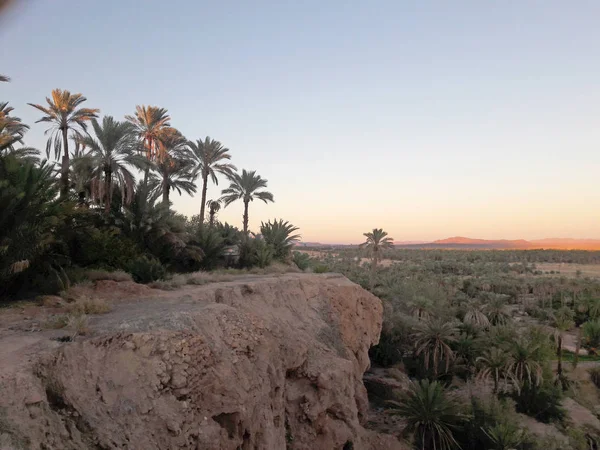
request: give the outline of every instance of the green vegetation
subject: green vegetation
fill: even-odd
[[[208,138],[189,141],[172,124],[168,110],[154,106],[137,106],[134,113],[121,121],[110,116],[100,117],[100,109],[84,107],[86,97],[56,88],[44,105],[29,104],[43,114],[38,121],[49,125],[46,158],[61,159],[57,170],[51,161],[41,160],[39,151],[22,145],[28,129],[5,102],[0,103],[0,298],[10,300],[42,293],[55,293],[82,279],[82,273],[117,273],[141,283],[166,282],[180,273],[213,270],[221,267],[264,268],[276,261],[292,264],[291,248],[299,238],[296,227],[281,219],[262,223],[258,234],[250,233],[248,217],[249,203],[256,199],[266,202],[274,202],[273,194],[266,190],[268,182],[254,171],[242,170],[239,174],[231,161],[231,151],[218,141]],[[201,191],[200,215],[188,218],[173,212],[170,202],[172,194],[195,193],[199,187]],[[241,229],[217,221],[217,211],[237,200],[242,200],[245,208]],[[218,175],[226,176],[230,184],[219,199],[206,200],[207,183],[218,183]],[[308,269],[309,263],[304,259],[299,264]]]
[[[564,448],[585,449],[599,437],[586,429],[573,427],[563,401],[568,396],[575,397],[582,379],[573,368],[576,364],[572,346],[581,330],[581,347],[590,351],[590,355],[578,355],[579,363],[593,364],[600,359],[594,354],[600,342],[600,280],[575,275],[568,277],[538,269],[545,264],[559,262],[596,263],[600,261],[600,252],[539,250],[513,251],[410,250],[393,248],[384,230],[377,229],[365,234],[367,241],[359,247],[325,248],[310,248],[309,266],[317,273],[322,268],[343,274],[381,298],[384,305],[384,322],[379,344],[371,348],[371,364],[394,371],[401,370],[412,379],[408,392],[391,399],[390,413],[401,415],[406,426],[400,429],[417,449],[449,448],[476,449],[550,449],[546,438],[531,433],[518,414],[530,416],[532,420],[550,424],[565,436]],[[591,379],[598,380],[597,371],[591,370]]]

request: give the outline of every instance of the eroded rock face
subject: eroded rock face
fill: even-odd
[[[338,449],[401,448],[393,437],[371,434],[360,425],[368,405],[362,375],[369,365],[368,348],[378,341],[382,319],[381,301],[341,276],[293,275],[261,277],[180,290],[158,298],[119,304],[110,314],[93,318],[90,337],[66,344],[35,342],[19,361],[12,355],[12,365],[0,368],[0,449],[17,447],[39,449]]]

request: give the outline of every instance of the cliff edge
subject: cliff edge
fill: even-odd
[[[382,301],[340,275],[288,274],[281,276],[246,277],[231,282],[187,287],[114,302],[112,312],[91,318],[88,334],[67,343],[57,341],[61,330],[29,330],[4,324],[0,332],[0,449],[232,449],[393,449],[402,447],[395,438],[365,430],[361,423],[369,405],[361,377],[369,365],[368,349],[378,341],[382,323]]]

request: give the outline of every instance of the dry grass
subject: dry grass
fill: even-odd
[[[65,314],[61,314],[57,315],[52,315],[41,325],[45,328],[50,329],[60,329],[64,328],[68,325],[69,321],[69,315]]]
[[[544,273],[552,271],[556,272],[560,275],[563,275],[567,277],[583,277],[600,278],[600,264],[586,264],[564,263],[536,263],[536,268]]]
[[[111,308],[110,304],[106,301],[102,299],[95,298],[91,298],[86,296],[79,296],[74,302],[70,303],[66,306],[67,311],[72,314],[103,314],[109,312]]]
[[[260,268],[256,267],[249,270],[241,269],[225,269],[209,272],[203,272],[201,271],[188,274],[180,274],[174,275],[170,280],[160,280],[149,284],[150,288],[165,290],[175,290],[186,285],[203,285],[213,283],[234,281],[237,277],[251,275],[263,275],[293,273],[299,273],[303,272],[294,265],[288,265],[276,262],[265,268]]]
[[[130,274],[119,270],[115,271],[97,270],[88,270],[84,273],[86,278],[91,281],[110,280],[118,282],[127,281],[133,281],[133,280]]]
[[[74,314],[70,315],[68,320],[67,327],[69,329],[73,332],[73,338],[79,335],[86,335],[89,331],[89,317],[85,314]]]

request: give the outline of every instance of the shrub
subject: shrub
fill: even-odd
[[[91,281],[110,280],[118,282],[127,281],[132,281],[132,276],[128,273],[121,270],[112,271],[93,269],[84,272],[83,277]]]
[[[300,235],[298,234],[291,234],[299,229],[288,222],[281,219],[265,223],[261,222],[260,231],[264,240],[273,250],[273,258],[283,261],[288,260],[292,248],[295,242],[299,241]]]
[[[589,321],[583,324],[582,331],[583,331],[584,343],[585,347],[591,349],[598,349],[600,346],[600,320],[595,320],[593,321]]]
[[[324,264],[318,264],[313,268],[313,272],[317,274],[328,273],[330,270],[328,266]]]
[[[256,266],[263,268],[269,265],[273,258],[273,250],[265,241],[259,238],[249,238],[240,243],[240,250],[239,265],[243,268],[249,268]]]
[[[0,157],[0,296],[11,294],[25,285],[31,286],[29,281],[32,275],[39,275],[42,270],[53,278],[57,274],[59,279],[64,272],[62,268],[68,261],[61,242],[61,233],[57,232],[66,222],[72,205],[63,199],[57,199],[58,189],[53,176],[53,166],[43,163],[38,167],[9,155]],[[38,285],[45,287],[45,279],[38,279]],[[47,286],[50,292],[59,286]],[[59,285],[64,283],[65,279],[60,279]]]
[[[79,335],[83,335],[87,334],[89,330],[88,325],[89,323],[88,316],[84,314],[73,314],[69,316],[67,327],[73,332],[73,338]]]
[[[532,383],[525,383],[519,392],[515,393],[514,397],[516,402],[517,411],[533,417],[537,420],[545,423],[564,420],[565,412],[561,405],[562,393],[562,388],[548,381],[546,381],[540,385],[536,385]]]
[[[218,231],[213,228],[204,226],[197,229],[194,236],[194,244],[198,246],[202,251],[203,255],[202,261],[200,263],[200,268],[207,270],[212,270],[221,262],[225,245],[224,239]]]
[[[599,388],[600,388],[600,368],[596,367],[597,368],[593,368],[589,369],[590,377],[593,383]]]
[[[401,416],[406,422],[405,433],[412,433],[414,441],[423,448],[434,448],[442,450],[449,450],[458,446],[454,435],[464,420],[464,416],[460,411],[460,406],[456,398],[446,392],[438,382],[431,382],[422,379],[419,383],[413,382],[408,392],[404,393],[398,402],[389,402],[393,404],[390,413]]]
[[[293,261],[299,269],[304,271],[305,270],[309,268],[310,264],[310,256],[307,254],[302,252],[294,251],[293,254]]]
[[[130,239],[120,234],[120,231],[116,228],[104,228],[102,229],[89,227],[78,234],[70,244],[73,263],[83,267],[87,267],[91,266],[100,268],[115,269],[126,269],[130,261],[138,257],[141,253],[139,247]]]
[[[472,396],[468,411],[469,420],[457,435],[458,442],[463,450],[477,450],[481,449],[500,450],[519,448],[526,438],[524,430],[519,425],[513,402],[507,399],[498,400],[494,395],[487,396]]]
[[[81,297],[74,302],[67,305],[67,311],[73,314],[101,314],[109,312],[111,309],[110,305],[104,300],[95,298]]]
[[[156,258],[150,257],[144,255],[133,260],[129,265],[129,270],[135,282],[146,284],[166,277],[166,271],[163,265]]]
[[[68,325],[69,321],[69,316],[65,314],[58,315],[54,315],[47,319],[43,324],[44,328],[53,329],[60,329],[64,328]]]

